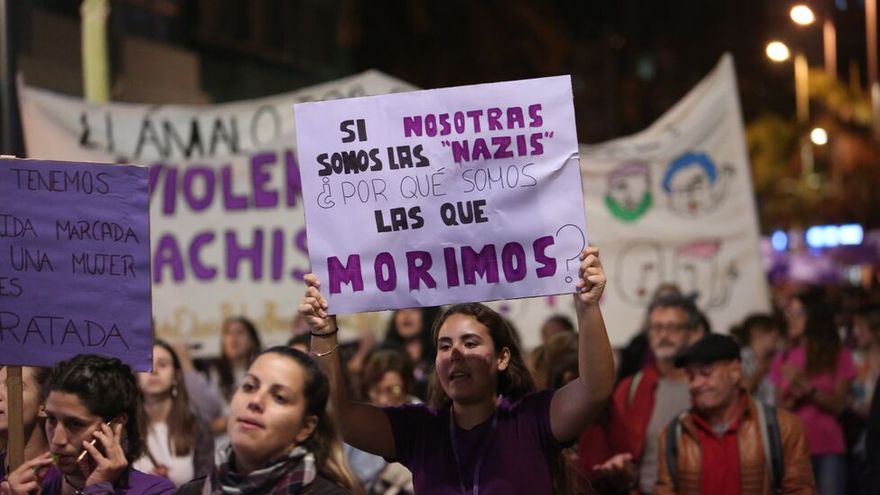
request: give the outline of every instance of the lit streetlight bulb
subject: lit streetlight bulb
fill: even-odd
[[[808,6],[801,4],[794,6],[790,11],[790,16],[792,20],[796,23],[800,25],[809,25],[815,22],[815,16],[812,10]]]
[[[784,62],[790,58],[790,51],[784,43],[777,41],[773,41],[767,44],[765,52],[768,57],[771,60],[775,62]]]
[[[828,140],[828,135],[826,130],[820,127],[815,127],[810,133],[810,138],[812,142],[816,145],[821,146],[827,144]]]

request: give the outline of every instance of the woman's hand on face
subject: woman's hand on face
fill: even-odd
[[[52,464],[51,453],[47,452],[20,465],[16,470],[9,474],[7,480],[3,482],[0,491],[3,495],[25,495],[34,493],[38,494],[41,493],[40,485],[43,478]]]
[[[299,307],[299,313],[303,316],[311,331],[315,333],[323,333],[330,332],[335,329],[335,319],[327,314],[328,304],[326,300],[320,292],[320,282],[314,274],[307,274],[304,278],[307,288]]]
[[[595,304],[599,302],[605,287],[607,279],[603,268],[599,259],[599,252],[598,248],[590,246],[583,250],[580,255],[581,262],[579,271],[580,279],[577,284],[578,291],[576,297],[579,302],[586,304]]]
[[[81,465],[86,479],[85,486],[106,482],[114,484],[127,467],[128,463],[121,445],[121,438],[123,427],[121,423],[116,423],[112,426],[102,423],[99,429],[92,433],[100,443],[104,452],[100,451],[96,446],[87,441],[83,441],[83,447],[88,452],[95,467],[89,474],[87,471],[88,456]]]

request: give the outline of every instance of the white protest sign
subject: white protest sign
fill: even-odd
[[[312,267],[321,280],[332,312],[337,313],[513,298],[574,292],[578,277],[578,255],[587,243],[570,77],[536,79],[295,105],[299,144],[298,151]]]

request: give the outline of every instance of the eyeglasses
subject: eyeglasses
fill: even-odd
[[[684,332],[690,329],[690,326],[686,323],[653,323],[649,325],[649,331],[653,333],[669,332],[679,334]]]

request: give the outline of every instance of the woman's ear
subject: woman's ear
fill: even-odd
[[[47,418],[47,416],[45,408],[45,404],[41,404],[38,411],[37,416],[39,418],[43,418],[43,419]]]
[[[297,432],[296,438],[297,444],[302,444],[309,438],[316,428],[318,423],[318,417],[314,415],[304,417],[303,425],[298,433]]]
[[[500,352],[497,359],[499,364],[497,365],[498,371],[504,371],[508,368],[511,356],[510,348],[504,347]]]

